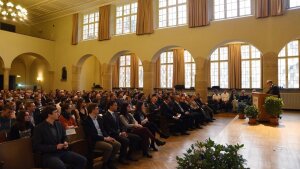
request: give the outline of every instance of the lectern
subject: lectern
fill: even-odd
[[[252,95],[252,101],[253,105],[255,105],[258,109],[260,113],[259,112],[258,118],[257,120],[261,122],[269,122],[270,120],[270,116],[265,110],[264,106],[265,98],[269,96],[271,96],[271,95],[263,93],[255,92],[253,92]]]

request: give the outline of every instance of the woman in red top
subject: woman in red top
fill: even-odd
[[[71,110],[72,112],[72,106],[69,104],[63,104],[65,105],[61,105],[61,115],[59,116],[59,120],[62,124],[65,129],[76,128],[78,127],[73,116],[72,115]]]

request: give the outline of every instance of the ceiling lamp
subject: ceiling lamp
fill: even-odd
[[[16,5],[9,1],[4,0],[0,0],[0,17],[4,20],[20,21],[25,22],[23,21],[27,20],[27,14],[28,14],[27,10],[19,5]]]

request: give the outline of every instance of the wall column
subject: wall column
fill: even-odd
[[[145,94],[146,95],[152,94],[154,90],[153,91],[155,82],[154,69],[154,63],[153,63],[150,61],[143,61],[142,66],[143,64],[143,74],[144,72],[143,77],[144,75],[143,84],[143,91]]]
[[[115,78],[113,77],[112,76],[112,65],[105,63],[101,65],[101,69],[102,71],[101,73],[102,77],[100,82],[102,87],[103,87],[103,90],[107,90],[108,91],[112,90],[112,78]]]
[[[72,69],[72,90],[79,90],[80,80],[81,67],[77,66],[74,66],[73,64]]]
[[[268,80],[272,80],[274,84],[278,85],[278,58],[277,54],[276,54],[272,52],[268,52],[268,53],[263,54],[262,59],[262,84],[263,92],[267,92],[268,88],[266,84],[267,79]]]
[[[48,77],[49,83],[48,81],[49,85],[49,90],[48,88],[49,91],[54,90],[54,71],[48,71]]]
[[[195,86],[195,91],[196,93],[200,93],[201,98],[206,102],[207,101],[208,89],[207,91],[208,83],[208,76],[209,72],[208,68],[209,60],[201,57],[197,57],[199,58],[195,58],[196,68]]]
[[[4,90],[8,90],[9,88],[9,80],[10,68],[3,68],[3,86]]]

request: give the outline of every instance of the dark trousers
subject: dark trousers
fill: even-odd
[[[142,141],[141,146],[144,153],[148,152],[149,144],[150,146],[149,140],[150,138],[153,142],[155,140],[155,136],[153,136],[153,135],[149,130],[148,128],[144,127],[140,128],[137,128],[132,130],[131,132],[141,137],[142,139]]]
[[[65,163],[73,167],[71,168],[78,169],[84,169],[86,165],[87,159],[81,155],[78,154],[70,151],[63,151],[63,152],[48,154],[44,154],[43,157],[43,163],[44,167],[46,167],[50,169],[66,169]]]
[[[120,159],[124,159],[125,158],[127,154],[127,150],[129,145],[129,139],[125,137],[120,136],[117,136],[113,138],[116,139],[121,145],[120,151],[120,155],[119,157]]]

